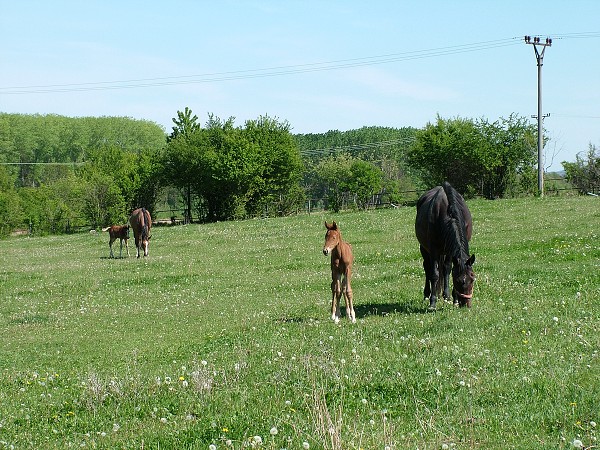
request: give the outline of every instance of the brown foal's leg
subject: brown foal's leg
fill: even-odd
[[[341,275],[336,273],[332,270],[332,281],[331,285],[332,295],[332,302],[331,309],[332,313],[331,318],[338,324],[340,317],[340,299],[342,295],[341,280]]]
[[[351,280],[351,273],[348,269],[344,278],[343,287],[343,293],[345,298],[346,306],[346,311],[348,319],[353,323],[356,323],[355,312],[353,306],[353,297],[350,280]]]

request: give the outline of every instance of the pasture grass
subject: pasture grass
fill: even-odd
[[[596,198],[574,197],[468,202],[475,221],[471,249],[477,257],[475,295],[472,309],[457,309],[440,301],[437,312],[428,313],[422,294],[424,277],[414,229],[415,208],[334,214],[322,213],[274,219],[154,228],[149,258],[108,259],[108,233],[0,240],[0,430],[0,448],[243,449],[315,449],[566,448],[595,446],[600,420],[600,204]],[[337,219],[345,239],[352,243],[356,257],[353,286],[358,324],[330,321],[329,261],[322,253],[325,220]]]

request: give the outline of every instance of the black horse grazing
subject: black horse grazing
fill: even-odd
[[[426,277],[424,291],[424,298],[429,300],[430,304],[429,308],[433,310],[436,306],[437,297],[442,291],[443,282],[443,298],[448,300],[449,280],[449,274],[452,269],[453,286],[452,293],[454,305],[466,306],[470,307],[471,303],[475,276],[472,267],[475,261],[475,254],[469,256],[469,243],[472,233],[472,218],[469,210],[463,198],[448,182],[444,182],[442,186],[437,186],[421,196],[417,204],[417,212],[415,224],[416,235],[419,242]]]

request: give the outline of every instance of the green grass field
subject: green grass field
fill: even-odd
[[[516,449],[596,447],[600,414],[600,203],[597,198],[572,197],[468,202],[475,221],[471,250],[477,255],[475,295],[472,309],[457,309],[440,301],[437,311],[429,314],[422,293],[424,278],[414,227],[415,208],[407,208],[173,227],[154,228],[149,258],[108,259],[108,233],[0,240],[0,449],[124,448],[129,449],[443,449]],[[321,254],[326,220],[336,219],[346,240],[352,242],[356,258],[353,283],[357,324],[330,321],[329,260]]]

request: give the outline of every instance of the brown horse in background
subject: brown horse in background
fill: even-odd
[[[356,322],[351,285],[351,281],[353,258],[352,248],[350,244],[342,240],[341,233],[335,221],[331,224],[325,222],[325,226],[327,230],[325,237],[325,243],[323,249],[323,255],[331,254],[331,269],[332,279],[331,286],[332,294],[331,317],[337,324],[340,319],[340,300],[343,293],[346,304],[346,313],[348,318],[352,323]]]
[[[137,250],[137,258],[141,257],[139,252],[143,251],[144,256],[148,256],[148,251],[150,236],[151,238],[150,232],[152,224],[151,215],[146,209],[142,207],[134,210],[131,215],[129,221],[131,227],[134,233],[135,243]]]
[[[469,255],[469,240],[471,239],[473,226],[471,214],[463,198],[448,182],[444,182],[442,186],[438,186],[423,194],[417,203],[417,213],[415,223],[416,236],[420,244],[420,251],[423,257],[423,266],[426,277],[424,291],[424,298],[429,300],[429,310],[435,310],[437,297],[442,291],[444,299],[449,299],[449,276],[452,271],[453,284],[452,295],[454,305],[471,307],[475,275],[472,268],[475,261],[475,255]]]
[[[125,243],[128,258],[130,255],[128,246],[129,232],[129,225],[123,225],[125,226],[118,225],[114,225],[110,227],[103,228],[102,231],[108,231],[110,239],[109,242],[110,254],[110,258],[114,258],[113,250],[112,247],[113,243],[116,239],[120,239],[120,258],[122,258],[122,254],[123,240]]]

